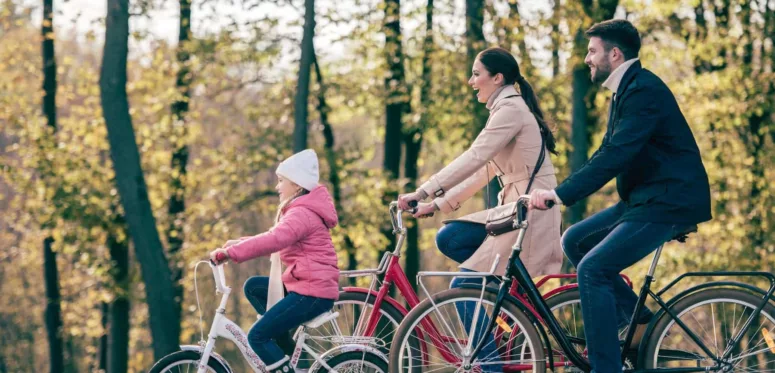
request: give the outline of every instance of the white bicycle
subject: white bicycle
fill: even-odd
[[[227,361],[215,351],[215,343],[218,336],[234,342],[254,372],[270,373],[266,366],[249,346],[246,333],[236,324],[225,316],[225,310],[231,289],[226,283],[222,264],[216,265],[208,261],[203,261],[196,264],[207,263],[211,266],[216,286],[216,294],[221,293],[222,297],[216,312],[206,341],[202,340],[198,345],[181,345],[181,350],[167,355],[154,364],[149,373],[176,372],[198,372],[232,373],[232,369]],[[299,327],[294,337],[296,343],[290,364],[297,370],[302,350],[315,360],[307,372],[322,373],[369,372],[384,373],[388,371],[387,358],[381,351],[367,345],[354,343],[336,343],[335,339],[341,338],[341,332],[328,336],[309,335],[306,330],[317,328],[324,324],[333,324],[339,313],[328,311]],[[337,347],[323,352],[313,350],[306,342],[322,339],[329,343],[333,342]],[[197,303],[199,306],[199,300],[195,274],[195,286]]]

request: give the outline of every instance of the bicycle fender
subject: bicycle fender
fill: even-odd
[[[320,360],[327,361],[332,357],[342,353],[350,352],[355,351],[366,351],[364,352],[375,354],[386,362],[389,362],[388,356],[387,356],[378,349],[367,345],[357,344],[348,344],[344,345],[337,346],[325,352],[320,356]],[[313,372],[317,369],[321,367],[320,363],[317,361],[315,361],[310,368],[309,371]]]
[[[211,350],[210,357],[215,359],[224,367],[225,367],[228,373],[233,373],[233,369],[231,368],[229,364],[221,355],[214,351]],[[197,352],[201,354],[203,350],[203,347],[199,345],[180,345],[180,349],[183,351],[193,351]]]
[[[736,287],[751,291],[752,292],[757,293],[762,296],[766,295],[766,291],[758,287],[745,283],[734,281],[715,281],[713,282],[699,284],[681,292],[670,299],[667,303],[667,305],[671,305],[677,301],[690,294],[703,289],[715,287]],[[773,300],[775,300],[775,294],[770,297]]]
[[[506,294],[506,300],[513,304],[528,317],[531,323],[535,326],[543,340],[544,347],[550,348],[551,345],[549,337],[542,322],[537,317],[533,312],[533,311],[515,297],[510,294]],[[481,285],[473,284],[462,284],[458,287],[461,288],[481,290]],[[486,286],[484,291],[497,295],[498,289],[491,286]],[[553,354],[547,354],[550,367],[554,367]]]

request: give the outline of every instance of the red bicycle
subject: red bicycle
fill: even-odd
[[[377,268],[340,272],[346,278],[372,276],[370,287],[344,287],[339,296],[339,300],[335,303],[333,311],[339,313],[339,317],[313,331],[307,331],[311,336],[318,332],[320,337],[310,338],[320,345],[314,349],[332,354],[348,351],[364,345],[372,352],[383,355],[388,355],[394,335],[404,317],[409,311],[420,303],[419,296],[410,283],[399,261],[406,235],[406,231],[397,202],[390,202],[389,209],[393,230],[397,238],[394,251],[385,253]],[[571,338],[575,336],[582,340],[584,336],[577,283],[573,282],[553,288],[543,293],[543,297]],[[414,341],[407,356],[412,359],[412,351],[418,356],[426,356],[423,352],[437,344],[433,339],[427,340],[419,336]],[[575,279],[576,274],[554,274],[545,276],[536,282],[536,286],[540,288],[552,279]],[[532,307],[515,282],[510,289],[510,294],[529,307]],[[394,285],[409,306],[409,310],[400,302],[389,294]],[[430,323],[422,328],[430,334],[440,335],[435,325]],[[467,272],[459,275],[471,277],[492,275],[492,273]],[[501,337],[502,329],[496,332],[496,340]],[[562,357],[555,361],[562,363]]]

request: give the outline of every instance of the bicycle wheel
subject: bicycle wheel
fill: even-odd
[[[396,331],[404,315],[400,310],[386,301],[381,302],[379,320],[373,336],[365,337],[363,335],[369,318],[374,311],[375,294],[346,292],[340,292],[339,299],[335,302],[332,312],[339,312],[339,317],[314,329],[308,327],[306,344],[317,353],[321,354],[338,346],[348,344],[356,344],[369,345],[388,355]],[[311,366],[315,359],[304,352],[300,359],[300,366]],[[414,348],[418,350],[421,346],[414,344]]]
[[[762,311],[744,332],[743,337],[736,346],[731,346],[731,341],[740,331],[762,301],[761,297],[740,289],[724,288],[714,288],[698,291],[676,302],[671,309],[679,318],[715,356],[723,355],[725,351],[731,352],[725,361],[718,363],[695,342],[689,336],[669,315],[665,314],[658,320],[649,338],[642,364],[647,368],[705,367],[724,372],[775,372],[775,342],[770,338],[775,338],[775,307],[769,301]]]
[[[388,362],[376,354],[364,351],[351,351],[334,356],[326,362],[333,370],[342,373],[356,372],[371,373],[388,373]],[[323,373],[330,371],[324,367],[315,370],[315,373]]]
[[[581,310],[580,294],[578,289],[574,288],[552,296],[546,300],[547,305],[563,330],[567,338],[573,345],[579,354],[586,356],[586,346],[585,333]],[[555,365],[563,366],[570,361],[564,351],[558,346],[552,346],[552,351]]]
[[[574,288],[562,292],[552,296],[545,300],[547,304],[558,322],[563,329],[567,338],[573,345],[578,353],[585,357],[587,356],[586,345],[586,339],[581,307],[580,294],[578,288]],[[552,348],[556,367],[564,365],[570,360],[558,345]],[[631,367],[638,351],[629,351],[626,363],[627,367]],[[620,344],[625,338],[629,327],[625,326],[618,329]]]
[[[455,372],[463,371],[468,372],[521,371],[546,372],[546,362],[543,347],[536,328],[517,306],[508,301],[504,302],[496,326],[501,337],[496,341],[493,337],[474,361],[469,362],[470,366],[464,366],[465,359],[478,342],[468,336],[471,332],[480,339],[486,337],[483,332],[485,325],[482,315],[491,316],[496,297],[494,293],[486,292],[483,297],[480,289],[455,288],[437,294],[421,303],[408,314],[397,331],[390,355],[390,372],[395,373],[412,371]],[[428,347],[426,351],[416,351],[421,359],[407,359],[407,352],[412,351],[411,341],[419,336],[426,339]],[[503,345],[500,341],[518,341],[520,343]],[[466,320],[472,321],[468,328]]]
[[[175,373],[196,372],[202,355],[197,351],[177,351],[164,357],[154,364],[149,373]],[[208,372],[219,373],[228,373],[228,370],[218,361],[212,357],[208,359]]]

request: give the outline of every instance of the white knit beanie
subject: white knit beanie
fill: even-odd
[[[275,173],[293,182],[308,191],[311,191],[318,186],[319,178],[319,167],[317,155],[313,149],[307,149],[291,156],[282,162],[281,162]]]

